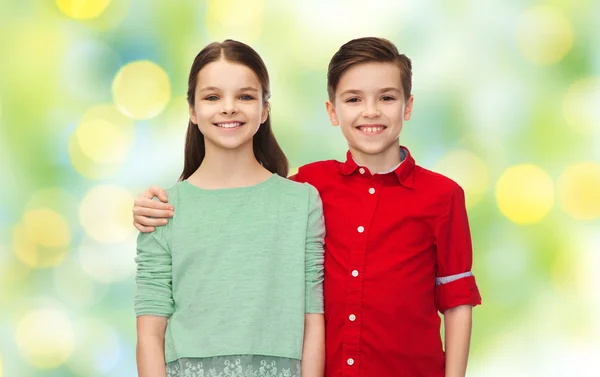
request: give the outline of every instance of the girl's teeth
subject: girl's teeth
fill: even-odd
[[[221,123],[223,124],[218,124],[219,127],[226,128],[232,128],[236,127],[241,126],[241,123]]]

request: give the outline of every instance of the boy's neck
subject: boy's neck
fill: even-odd
[[[364,153],[350,146],[350,151],[355,161],[361,166],[367,167],[372,174],[387,172],[395,168],[402,162],[400,146],[398,145],[394,145],[379,153],[373,154]]]
[[[247,146],[234,150],[223,149],[208,145],[207,142],[205,156],[200,166],[188,179],[192,183],[200,187],[207,189],[214,189],[240,187],[251,186],[259,183],[269,178],[272,174],[259,163],[255,157],[251,143]]]

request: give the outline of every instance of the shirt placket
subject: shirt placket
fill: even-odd
[[[382,184],[378,176],[372,176],[365,168],[359,168],[357,172],[367,179],[360,179],[359,194],[361,198],[356,217],[349,219],[347,226],[354,229],[350,230],[355,238],[354,247],[350,254],[350,259],[348,275],[348,287],[347,294],[344,333],[342,376],[355,377],[359,376],[360,364],[360,336],[362,320],[362,307],[364,286],[365,266],[369,233]]]

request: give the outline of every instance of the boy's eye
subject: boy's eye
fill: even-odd
[[[390,96],[383,96],[381,99],[384,101],[391,101],[395,100],[395,98]]]
[[[254,98],[252,96],[248,95],[241,95],[240,98],[241,100],[246,101],[253,100]]]
[[[205,100],[210,101],[217,101],[218,99],[218,97],[214,95],[209,96],[205,97]]]
[[[346,100],[347,103],[351,103],[358,102],[359,100],[359,98],[353,97],[355,98],[350,98]]]

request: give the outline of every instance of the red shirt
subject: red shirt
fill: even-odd
[[[301,167],[293,179],[310,184],[317,188],[322,198],[326,225],[324,290],[326,335],[326,377],[393,377],[404,376],[443,377],[445,360],[440,335],[440,312],[462,304],[477,305],[482,301],[474,278],[471,273],[472,249],[463,190],[454,181],[416,165],[408,150],[403,147],[405,158],[398,168],[388,174],[371,174],[367,168],[358,166],[349,152],[345,163],[332,160],[313,163]]]

